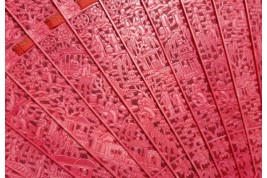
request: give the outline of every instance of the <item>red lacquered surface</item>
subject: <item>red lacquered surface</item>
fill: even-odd
[[[6,6],[6,177],[148,177],[170,178],[175,177],[240,177],[244,178],[261,177],[261,52],[261,0],[186,0],[182,1],[148,0],[47,0],[43,1],[35,0],[26,1],[8,0]]]
[[[6,63],[8,64],[12,63],[9,68],[6,69],[9,75],[35,99],[46,111],[52,117],[65,128],[72,137],[79,141],[87,151],[90,154],[107,169],[115,175],[120,176],[125,173],[125,175],[143,174],[138,165],[132,161],[128,154],[121,146],[115,138],[108,131],[104,125],[100,123],[98,119],[92,111],[88,107],[81,98],[67,83],[65,79],[61,76],[53,65],[44,55],[37,46],[34,46],[20,57],[17,56],[13,56],[14,64],[11,58],[7,58]],[[113,161],[116,156],[118,161]],[[6,51],[13,52],[12,49]]]
[[[8,125],[5,125],[5,132],[6,138],[5,142],[6,146],[5,153],[6,151],[6,166],[12,170],[16,170],[15,173],[22,177],[49,177],[52,175],[62,178],[64,177],[69,178],[74,177],[69,174],[60,166],[56,162],[49,158],[46,154],[35,147],[26,139],[19,135],[18,132]],[[9,173],[10,171],[6,172]]]
[[[260,135],[261,133],[262,117],[261,113],[262,109],[261,102],[261,77],[258,70],[257,55],[255,55],[254,46],[251,40],[252,38],[249,24],[249,20],[246,15],[246,4],[244,4],[244,1],[220,1],[214,0],[214,7],[216,8],[217,16],[219,20],[221,34],[224,41],[224,45],[228,53],[228,57],[234,74],[234,80],[237,86],[237,94],[238,94],[242,109],[245,115],[245,119],[249,130],[251,139],[255,137],[254,134]],[[261,172],[261,145],[257,145],[253,142],[252,145],[254,152],[254,156],[253,160],[256,167],[256,177],[260,176]],[[231,18],[232,23],[228,23]],[[231,12],[228,11],[232,8]]]

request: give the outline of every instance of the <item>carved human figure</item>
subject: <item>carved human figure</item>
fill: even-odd
[[[186,61],[182,61],[182,63],[183,69],[185,74],[191,73],[192,69],[188,62],[189,61],[184,60]]]
[[[235,6],[229,5],[224,5],[226,6],[221,6],[221,12],[219,13],[223,14],[227,12],[227,15],[225,20],[221,22],[225,24],[223,25],[231,24],[234,29],[236,27],[238,22],[237,23],[238,19],[235,8],[233,7]]]
[[[138,102],[137,100],[138,107],[140,111],[140,114],[144,116],[147,116],[148,113],[150,116],[150,118],[154,118],[156,115],[152,109],[149,107],[151,107],[150,104],[151,102],[145,97],[144,96],[142,93],[138,93]]]
[[[183,103],[181,93],[180,94],[178,88],[174,88],[173,101],[174,104],[172,105],[176,105],[179,109],[179,112],[182,113],[185,111],[185,107]]]
[[[125,115],[129,114],[128,113],[128,111],[126,107],[122,105],[118,108],[118,118],[125,118]]]
[[[128,41],[126,41],[127,46],[131,52],[135,55],[139,54],[138,53],[138,42],[137,42],[135,37],[133,36],[129,36]]]
[[[192,94],[192,98],[193,102],[197,105],[199,105],[203,104],[207,102],[207,99],[206,98],[201,90],[202,87],[197,78],[198,77],[193,77],[192,79],[193,83],[191,85]]]
[[[195,28],[196,27],[200,24],[201,24],[200,19],[198,13],[199,11],[197,7],[195,7],[193,8],[192,17],[192,24]]]
[[[192,40],[188,40],[192,38],[191,33],[189,29],[186,25],[182,25],[181,23],[181,28],[182,34],[180,34],[182,39],[187,42],[185,43],[187,44],[189,49],[192,50],[195,45],[193,44]]]
[[[174,110],[172,104],[171,100],[172,101],[171,97],[170,97],[168,92],[167,89],[167,85],[165,84],[163,84],[161,88],[162,89],[161,92],[161,101],[164,107],[166,107],[168,111],[169,111],[171,116],[174,116],[175,112],[174,114]]]
[[[240,61],[240,57],[238,56],[241,56],[240,52],[238,48],[238,45],[236,40],[235,39],[232,43],[227,45],[229,54],[230,55],[232,60],[231,59],[232,63],[235,63],[235,65],[238,65]]]
[[[225,103],[229,101],[230,98],[229,97],[228,91],[226,87],[227,85],[226,80],[225,82],[225,77],[223,73],[218,73],[218,80],[216,81],[216,85],[217,89],[219,92],[221,97],[221,101],[225,102]]]
[[[251,78],[250,71],[248,66],[244,66],[244,68],[242,72],[242,75],[240,80],[242,80],[241,85],[241,89],[243,97],[244,96],[248,96],[250,92],[253,89],[250,87],[253,87],[253,85],[251,85]]]
[[[119,46],[119,42],[118,42],[116,34],[113,33],[113,29],[111,28],[108,29],[109,33],[108,35],[107,33],[108,40],[110,44],[111,44],[113,48],[115,53],[119,51],[120,50]]]
[[[114,103],[114,98],[111,94],[111,97],[110,95],[105,105],[105,109],[103,115],[104,113],[104,117],[105,116],[111,115],[113,119],[111,120],[115,123],[119,122],[116,120],[118,120],[117,111],[116,113],[117,109]]]
[[[180,28],[183,23],[179,13],[179,10],[176,4],[175,6],[174,3],[171,1],[168,2],[168,7],[171,9],[172,15],[174,21],[173,22],[177,24],[178,28]]]
[[[40,117],[40,119],[37,124],[37,129],[35,133],[35,137],[39,138],[40,137],[41,137],[43,130],[46,128],[47,122],[45,118],[46,114],[44,113],[42,113]]]
[[[43,74],[44,78],[44,80],[48,83],[46,84],[51,84],[52,82],[52,75],[49,69],[50,68],[45,67],[43,70],[44,72],[44,76]]]
[[[133,25],[137,27],[137,29],[138,27],[142,35],[143,34],[145,33],[145,30],[143,26],[142,19],[140,16],[139,11],[137,10],[133,13],[135,13],[135,15],[133,19]]]
[[[129,69],[133,67],[131,62],[128,60],[132,60],[124,53],[122,55],[117,58],[117,67],[120,75],[120,79],[123,81],[124,81],[124,77],[123,74],[126,70],[128,73],[128,69]]]
[[[211,29],[207,29],[205,34],[206,36],[206,46],[207,44],[206,48],[212,51],[214,50],[217,54],[218,48],[218,47],[216,43],[217,40],[216,35],[216,31],[215,33],[214,29],[210,28]]]
[[[89,60],[88,58],[84,58],[84,63],[79,70],[79,74],[81,77],[82,78],[79,83],[79,87],[78,88],[82,91],[87,94],[91,94],[92,88],[92,86],[94,82],[96,77],[95,75],[91,73],[91,65],[89,64]]]
[[[99,53],[100,57],[101,58],[105,56],[105,50],[104,46],[102,42],[101,35],[100,37],[99,32],[97,28],[93,28],[92,31],[92,36],[91,47],[93,48]]]
[[[170,23],[168,19],[168,16],[164,13],[163,13],[162,9],[159,9],[158,12],[160,16],[159,15],[159,19],[160,21],[162,26],[161,27],[165,32],[167,35],[171,34],[172,30],[171,32],[170,25]]]
[[[86,77],[90,76],[91,72],[91,66],[88,61],[89,61],[88,58],[84,58],[84,63],[79,71],[79,72],[82,77]]]
[[[17,114],[17,121],[14,121],[19,125],[17,126],[23,130],[25,130],[27,126],[27,120],[26,122],[27,114],[27,109],[29,106],[30,105],[25,105],[25,108],[21,108]]]

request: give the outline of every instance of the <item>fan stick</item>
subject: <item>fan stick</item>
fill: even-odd
[[[79,91],[76,89],[74,88],[76,87],[74,87],[71,82],[69,82],[71,86],[72,85],[72,86],[81,97],[84,97],[82,96],[81,96]],[[46,58],[47,56],[49,58],[48,54],[43,50],[41,49],[44,54],[46,54]],[[83,98],[83,100],[87,102],[86,99]],[[44,36],[41,38],[46,38]],[[64,76],[64,74],[60,74],[63,76]],[[36,35],[34,36],[38,36],[38,37],[40,36]],[[52,65],[57,66],[55,64]],[[61,71],[59,69],[56,70]],[[66,75],[65,78],[66,79],[67,79]],[[49,60],[52,61],[52,59]],[[128,149],[129,151],[131,150],[129,149]],[[88,102],[87,104],[89,105]],[[33,29],[32,31],[34,31]],[[45,32],[44,34],[46,34]],[[44,39],[43,41],[45,41]],[[42,43],[41,41],[40,43]],[[41,46],[40,48],[42,48]],[[150,152],[149,154],[151,154]]]
[[[190,25],[191,31],[193,35],[200,52],[200,55],[205,66],[214,90],[216,98],[218,98],[220,109],[225,117],[224,117],[227,129],[230,135],[231,140],[235,147],[239,145],[241,139],[250,149],[250,144],[248,140],[248,136],[244,119],[244,114],[240,106],[240,102],[237,95],[235,82],[233,79],[233,75],[232,71],[231,66],[229,66],[227,58],[222,45],[220,36],[218,30],[217,18],[211,4],[207,2],[199,2],[196,6],[192,3],[189,2],[183,3],[183,7],[184,11],[187,15],[187,20]],[[207,25],[199,27],[197,27],[197,19],[201,19],[201,15],[198,17],[197,11],[208,13],[205,17]],[[233,135],[234,128],[244,130],[244,133],[240,135]],[[248,149],[245,153],[247,158],[252,157],[252,151]],[[205,43],[214,45],[209,48],[205,48]],[[244,153],[236,152],[237,157],[243,156]],[[224,92],[230,97],[224,99]],[[251,164],[252,161],[247,161],[246,159],[245,164]],[[206,34],[205,35],[205,31],[211,32]],[[247,169],[243,169],[242,171],[247,171]],[[248,165],[251,169],[252,165]],[[251,170],[251,174],[253,175],[253,171]],[[236,138],[240,138],[235,141]],[[228,103],[231,102],[231,105]],[[211,37],[216,36],[213,38]]]
[[[171,1],[167,4],[162,3],[154,4],[147,1],[141,0],[141,2],[144,7],[158,39],[160,42],[161,46],[164,50],[166,58],[169,58],[169,65],[173,67],[173,73],[175,73],[177,82],[181,85],[185,85],[193,79],[193,83],[199,83],[203,84],[201,91],[206,91],[204,95],[211,97],[215,104],[214,106],[218,109],[221,119],[223,119],[222,115],[215,97],[209,78],[207,77],[207,73],[200,59],[200,56],[195,44],[194,38],[189,34],[187,34],[187,30],[191,32],[186,21],[186,19],[183,14],[178,11],[182,11],[182,7],[178,5],[177,6],[178,2]],[[201,66],[201,68],[191,69],[193,71],[187,72],[182,75],[178,75],[181,73],[180,69],[174,69],[174,66],[183,62],[186,59],[184,55],[184,59],[182,54],[187,52],[187,56],[193,60],[194,60],[196,66]],[[190,109],[193,114],[195,108],[195,112],[203,110],[203,105],[199,106],[194,106],[194,102],[191,98],[198,93],[193,93],[187,100],[188,105],[191,105]],[[208,141],[205,137],[203,130],[202,132],[202,136],[205,140],[205,142],[208,146],[209,150],[216,165],[218,170],[220,171],[214,155],[210,148]],[[181,53],[179,50],[181,46],[185,46],[186,43],[187,47]],[[201,118],[194,120],[200,129],[201,125],[197,121],[202,119]],[[173,40],[176,43],[180,42],[184,44],[171,44]],[[173,53],[173,51],[179,51],[178,55]],[[173,24],[170,23],[171,18],[173,18]],[[168,12],[174,14],[174,16],[168,14]],[[195,54],[190,56],[190,52]],[[153,19],[150,17],[153,13]],[[234,157],[235,163],[237,159]],[[190,72],[193,73],[189,76]],[[199,70],[201,72],[196,73]],[[205,82],[201,82],[202,79]],[[194,118],[197,118],[196,114]],[[221,177],[222,175],[221,171],[220,173]],[[192,40],[193,42],[189,41]],[[186,88],[186,86],[183,87]],[[220,160],[217,161],[220,162]]]
[[[121,24],[121,20],[119,23],[117,19],[115,19],[116,18],[116,14],[115,16],[116,12],[115,14],[111,9],[110,12],[110,13],[114,13],[112,14],[112,18],[113,16],[115,20],[116,22],[115,26],[116,25],[119,26],[119,30],[123,30],[120,28],[124,25]],[[132,7],[133,6],[135,6],[137,5],[133,3]],[[167,27],[166,30],[167,32],[165,33],[168,33]],[[138,19],[138,15],[136,13],[136,15]],[[221,115],[221,113],[219,112],[220,117]],[[162,15],[162,19],[163,17],[165,15]],[[164,29],[164,25],[163,23],[163,27]],[[213,98],[214,100],[214,96],[212,96]],[[223,122],[222,125],[223,126],[224,126]],[[231,149],[233,150],[232,146]],[[128,12],[127,16],[129,14]],[[143,16],[142,13],[141,15]],[[228,134],[227,136],[229,137]],[[131,18],[130,16],[129,18]],[[211,94],[213,94],[212,92]],[[213,115],[212,117],[214,117]],[[223,160],[222,162],[224,162]],[[234,162],[236,162],[235,160]],[[140,13],[140,10],[139,11]],[[147,26],[147,23],[146,24]]]
[[[248,19],[246,13],[246,9],[244,1],[238,2],[233,1],[230,7],[228,1],[223,1],[219,3],[218,1],[212,0],[212,4],[216,14],[218,21],[221,36],[222,36],[223,45],[234,74],[234,80],[237,84],[237,91],[240,103],[242,110],[246,115],[244,123],[245,123],[248,130],[250,127],[261,126],[262,124],[262,117],[261,100],[262,102],[261,93],[261,82],[257,70],[258,68],[256,63],[255,65],[255,55],[253,45],[251,42],[251,35],[248,24]],[[260,175],[261,171],[256,170],[255,165],[257,161],[257,167],[261,169],[261,161],[258,161],[257,159],[256,153],[252,152],[254,153],[252,161],[253,161],[255,172],[256,175]],[[222,8],[228,8],[233,7],[234,5],[235,9],[230,14]],[[234,19],[232,24],[225,25],[229,18]],[[251,148],[249,149],[260,150],[257,145],[251,145],[255,148]],[[261,135],[261,132],[256,134]],[[235,53],[239,54],[237,57]],[[249,137],[255,137],[250,135]]]
[[[58,67],[52,60],[48,54],[44,50],[45,48],[43,47],[35,41],[35,42],[40,49],[46,56],[50,61],[57,69],[64,78],[72,87],[75,91],[77,93],[78,93],[81,98],[86,102],[89,107],[91,107],[90,109],[94,111],[96,115],[97,114],[98,114],[97,118],[101,118],[99,115],[88,102],[85,98],[78,90],[73,84],[73,83],[68,80],[68,79],[62,72]],[[146,156],[147,159],[152,159],[154,156],[154,159],[159,159],[156,157],[158,157],[157,153],[153,150],[149,151],[144,154],[149,154],[144,156]],[[124,148],[127,149],[128,153],[131,153],[131,148],[126,148],[127,140],[125,140],[129,138],[125,138],[124,143],[126,144],[123,144]],[[34,35],[32,36],[36,36],[39,38],[41,35],[43,39],[44,38],[45,38],[44,34],[46,35],[47,33],[43,33],[42,31],[42,34],[38,35]],[[109,130],[111,132],[116,136],[117,135],[113,132],[112,131],[111,127],[106,126]],[[156,166],[160,165],[161,166],[163,164],[156,160]],[[134,154],[137,154],[135,153],[134,153],[130,155],[134,158]],[[120,133],[116,133],[119,134],[123,134],[123,129]],[[47,41],[45,39],[44,40],[40,42],[42,44],[43,41]],[[141,132],[137,134],[142,134],[142,131],[139,131]],[[122,144],[118,137],[117,137],[120,143]],[[137,132],[137,130],[134,130],[134,132]],[[151,158],[147,158],[149,156],[151,156]],[[152,169],[154,169],[152,166],[154,165],[151,165]],[[131,126],[132,125],[129,125],[129,129]],[[33,31],[36,31],[32,29],[30,29]],[[124,135],[120,135],[118,136],[122,136]],[[153,160],[152,161],[149,160],[151,163]],[[44,21],[47,22],[47,20]],[[51,29],[50,26],[49,29]],[[104,122],[103,119],[102,122]],[[111,124],[115,125],[112,123],[111,123]],[[59,59],[54,59],[57,60]],[[129,116],[124,116],[127,117]],[[132,134],[134,134],[133,132]],[[144,144],[146,144],[145,142]],[[146,159],[145,161],[147,161]],[[147,164],[146,162],[145,164]],[[54,17],[54,14],[53,15]]]
[[[250,40],[251,40],[254,57],[254,61],[256,73],[257,73],[258,81],[260,88],[259,87],[262,96],[262,18],[262,4],[261,0],[244,0],[245,9],[247,18],[248,28],[249,26]]]
[[[121,99],[122,101],[129,110],[129,111],[136,121],[141,128],[146,131],[148,129],[153,127],[153,123],[148,123],[150,121],[145,121],[145,120],[141,118],[137,118],[137,117],[133,112],[132,110],[139,110],[140,112],[140,106],[136,105],[138,106],[133,105],[134,101],[130,104],[125,102],[125,99],[120,94],[124,91],[122,90],[127,90],[131,93],[132,91],[134,95],[135,95],[141,91],[140,95],[141,94],[144,99],[148,97],[148,95],[144,92],[142,92],[140,88],[144,87],[142,83],[142,81],[138,81],[138,82],[137,86],[133,86],[134,90],[131,86],[131,83],[126,87],[130,87],[131,88],[130,92],[128,89],[122,89],[119,87],[119,83],[116,82],[114,76],[111,76],[112,80],[112,82],[109,78],[105,73],[104,70],[96,60],[95,58],[87,48],[86,50],[100,70],[105,77]],[[156,144],[154,140],[149,134],[145,132],[146,134],[152,142],[153,144],[159,152],[162,157],[166,160],[162,154],[160,150],[164,150],[164,148],[159,148],[155,146]],[[154,131],[153,135],[151,136],[155,137],[157,135],[161,136],[159,137],[165,137],[158,131]],[[156,112],[147,108],[145,112],[149,111],[152,116],[155,117],[153,113],[151,112]],[[120,52],[120,56],[127,58],[127,54]],[[175,144],[170,142],[170,144],[161,144],[161,146],[167,146],[167,145],[171,146]],[[78,34],[76,34],[82,45],[85,46],[81,39],[80,41]],[[141,119],[147,123],[142,123],[139,120]],[[98,56],[102,56],[103,54],[99,52]],[[132,80],[139,80],[138,77],[134,77],[136,78]],[[164,138],[161,138],[159,142],[160,142],[164,141],[162,139]],[[75,32],[72,27],[73,32],[75,33]],[[135,81],[127,81],[130,82],[134,82]],[[129,101],[129,96],[127,96],[127,97]],[[146,128],[145,130],[144,128],[144,124]],[[72,12],[77,13],[79,12],[76,12],[72,11]],[[108,56],[112,58],[114,57],[110,56]],[[141,111],[141,115],[142,113],[144,111]],[[121,75],[119,74],[119,76],[123,76]],[[67,15],[70,16],[72,15]],[[69,24],[68,20],[67,21]],[[113,59],[108,59],[111,60]],[[125,79],[128,80],[130,79]],[[133,101],[135,100],[134,98]],[[131,107],[132,109],[129,108]],[[156,143],[159,144],[161,143]]]
[[[35,168],[45,169],[45,167],[40,167],[36,166],[39,164],[37,162],[41,159],[49,160],[50,164],[52,164],[54,163],[65,171],[66,171],[65,175],[69,173],[70,177],[77,177],[71,173],[67,168],[63,166],[56,160],[48,154],[41,148],[35,144],[21,133],[6,122],[5,127],[6,131],[6,135],[10,135],[6,138],[6,145],[8,146],[11,144],[13,145],[10,147],[16,147],[11,149],[15,149],[20,145],[14,144],[12,144],[12,142],[19,142],[19,144],[25,145],[29,144],[28,147],[31,147],[34,152],[40,152],[40,154],[43,157],[38,160],[30,160],[32,161],[36,161]],[[14,164],[17,162],[15,161],[22,158],[16,158],[16,154],[12,153],[10,153],[6,161],[8,163],[5,163],[11,167],[11,163]],[[31,174],[31,170],[26,171],[22,172],[26,175],[24,176],[30,176],[27,174]],[[9,140],[9,137],[11,137],[11,140]],[[6,153],[7,155],[8,153],[9,149]],[[21,149],[20,151],[23,153]],[[23,152],[26,153],[27,155],[27,152]],[[12,156],[12,158],[9,157]],[[16,167],[16,165],[13,166]],[[49,167],[48,164],[47,167]]]
[[[92,151],[85,146],[75,135],[74,137],[74,133],[71,133],[67,128],[63,126],[64,124],[65,123],[60,123],[60,121],[53,116],[44,106],[29,93],[9,72],[6,72],[7,76],[24,92],[44,111],[50,118],[52,118],[55,123],[61,128],[74,140],[82,147],[91,155],[101,164],[101,162],[96,156],[95,158],[93,153],[92,155]],[[102,165],[103,167],[113,174],[116,175],[112,172],[114,171],[108,170],[110,169],[105,167],[107,166],[103,165]],[[9,124],[11,126],[13,125],[7,121],[6,120],[6,124]],[[76,176],[78,176],[73,173],[72,174]],[[20,129],[15,129],[18,130]],[[33,141],[32,143],[34,144]]]
[[[87,116],[87,118],[83,117],[80,117],[80,120],[84,120],[82,121],[88,125],[84,126],[84,129],[86,129],[86,132],[93,131],[92,129],[101,129],[97,131],[103,132],[101,130],[105,131],[105,128],[106,126],[99,123],[98,122],[97,127],[89,123],[93,120],[97,120],[98,119],[94,118],[94,114],[89,110],[86,109],[88,106],[82,102],[83,103],[77,103],[77,107],[79,105],[81,105],[80,109],[83,109],[84,107],[85,111],[84,112],[91,115],[90,117],[92,117],[90,120]],[[52,112],[57,112],[57,113],[52,115],[49,111],[49,113],[54,117],[54,115],[57,119],[58,120],[64,120],[68,122],[67,116],[68,117],[72,117],[74,117],[70,115],[68,116],[68,112],[67,110],[70,106],[66,107],[64,103],[66,102],[65,98],[63,96],[63,99],[62,104],[64,105],[64,109],[66,110],[59,110],[62,108],[58,108]],[[42,102],[46,102],[47,105],[47,103],[42,96],[42,94],[46,93],[48,91],[43,91],[43,93],[39,91],[38,92],[40,93],[33,93],[35,94],[35,98],[38,97],[39,97],[37,101],[39,100]],[[61,79],[61,81],[56,81],[58,82],[63,82],[62,85],[60,84],[56,85],[59,86],[61,86],[63,87],[61,92],[62,92],[67,89],[71,90],[71,87],[68,87],[68,85],[63,85],[64,84],[64,79]],[[38,51],[39,55],[39,60],[45,60],[45,57],[41,55],[37,49],[36,50]],[[107,167],[106,163],[103,164],[103,161],[95,157],[99,161],[101,162],[104,167]],[[77,97],[75,93],[72,93],[72,91],[69,92],[71,92],[73,96]],[[57,79],[60,80],[60,75],[59,76],[58,74]],[[50,94],[55,91],[51,89]],[[26,83],[28,88],[30,87],[28,83]],[[63,118],[62,118],[62,114],[66,113],[65,114],[67,115],[63,115]],[[19,80],[18,75],[16,79],[17,80]],[[52,110],[52,109],[49,105],[50,111]],[[112,136],[108,134],[108,136],[112,138]],[[53,71],[55,71],[55,69],[50,69]],[[141,173],[143,172],[141,171],[137,171]],[[116,175],[113,171],[114,176]],[[64,123],[67,125],[68,125],[68,123]],[[87,122],[86,118],[87,119],[89,120]],[[12,71],[12,67],[10,70]],[[71,106],[73,107],[75,106],[73,105]],[[76,122],[75,120],[72,122]],[[107,155],[105,156],[109,156],[111,155]],[[90,145],[85,144],[88,146]],[[49,64],[49,63],[50,62],[46,63]],[[9,66],[9,64],[6,65]],[[44,69],[46,68],[44,67],[43,67]],[[45,109],[44,106],[43,109]],[[96,133],[98,132],[96,131],[95,131]],[[100,137],[99,140],[101,140]],[[111,165],[110,165],[110,166],[114,167]],[[135,168],[133,169],[132,167],[133,171]],[[126,169],[125,172],[127,172]],[[17,59],[16,62],[18,61]],[[91,127],[89,126],[92,125]],[[118,143],[113,143],[116,144]]]
[[[25,88],[15,81],[15,80],[8,72],[7,75],[13,78],[8,78],[10,81],[8,85],[7,92],[11,91],[11,96],[7,95],[6,99],[12,103],[16,98],[16,102],[12,108],[5,114],[7,115],[6,122],[7,123],[33,143],[43,149],[60,163],[65,164],[61,166],[71,167],[69,171],[72,171],[72,175],[79,176],[76,174],[83,175],[87,174],[88,177],[91,171],[95,175],[101,175],[101,173],[106,172],[105,174],[112,177],[94,158],[90,157],[86,158],[83,154],[87,152],[91,155],[93,151],[87,148],[86,144],[85,144],[75,136],[75,132],[70,133],[71,123],[67,128],[65,123],[62,123],[57,120],[43,106],[40,102],[36,101],[33,96],[26,91]],[[54,150],[54,146],[49,145],[54,142],[58,142],[55,144],[61,144],[61,146],[56,148],[57,149],[59,148],[63,150]],[[82,162],[88,164],[87,166],[80,164]],[[83,169],[79,169],[82,165]],[[98,172],[94,171],[97,170]]]

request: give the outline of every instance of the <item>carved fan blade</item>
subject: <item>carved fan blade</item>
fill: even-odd
[[[261,131],[262,127],[261,90],[262,77],[261,56],[261,0],[89,0],[32,0],[28,1],[6,0],[6,157],[6,177],[13,177],[147,177],[166,178],[179,177],[183,178],[196,177],[206,178],[215,177],[261,177]]]

